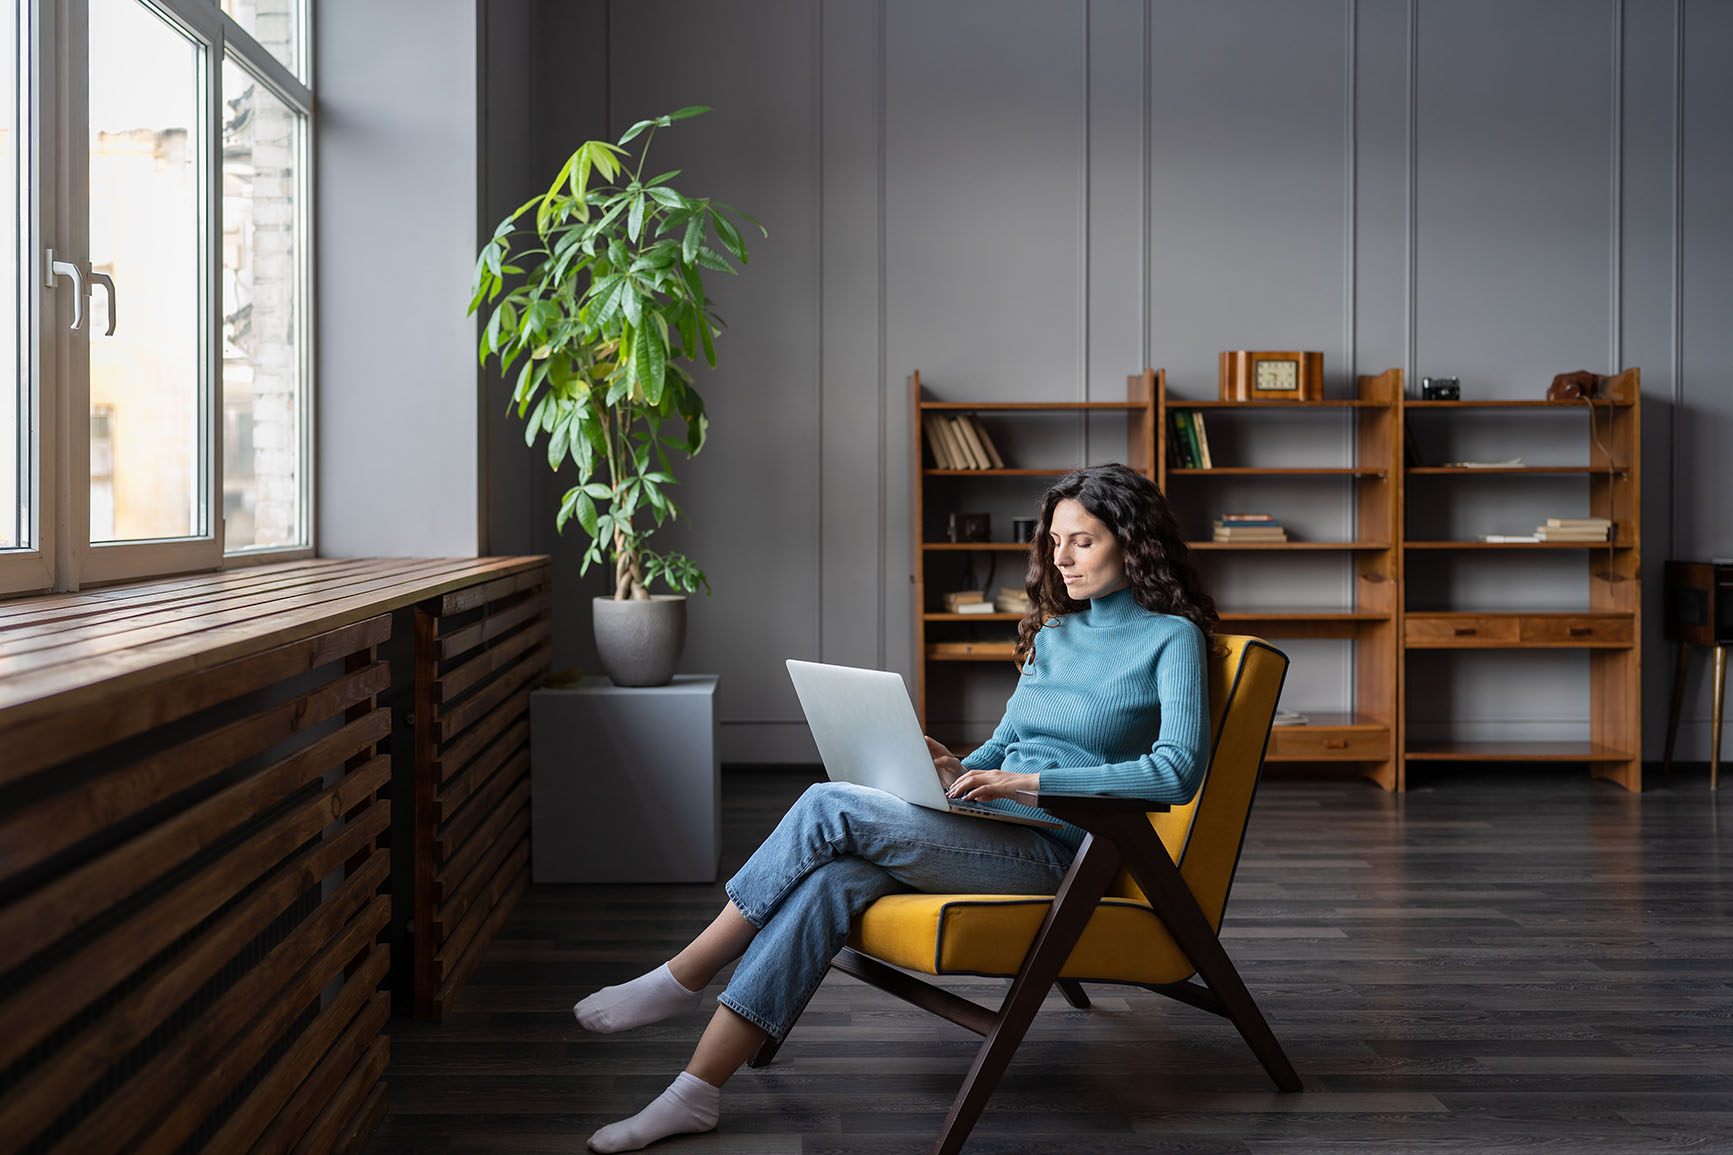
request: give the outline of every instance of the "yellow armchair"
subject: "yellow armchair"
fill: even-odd
[[[984,1035],[985,1040],[931,1151],[958,1152],[1046,994],[1055,981],[1074,1007],[1089,1006],[1082,981],[1140,985],[1232,1020],[1279,1090],[1299,1091],[1301,1082],[1220,944],[1218,935],[1287,664],[1285,655],[1257,638],[1219,635],[1212,644],[1208,671],[1213,740],[1205,778],[1193,801],[1174,807],[1106,796],[1045,794],[1027,799],[1089,832],[1056,896],[897,894],[880,899],[864,912],[832,966]],[[915,977],[910,972],[932,975],[1011,976],[1013,983],[997,1013]],[[779,1045],[770,1039],[752,1060],[753,1067],[769,1063]]]

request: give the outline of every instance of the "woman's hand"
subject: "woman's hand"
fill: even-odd
[[[1039,792],[1039,778],[1038,774],[1017,774],[995,769],[967,770],[957,776],[947,789],[947,795],[952,798],[973,801],[992,799],[1007,799],[1018,802],[1017,791]]]
[[[943,788],[948,792],[955,781],[964,771],[959,760],[947,747],[928,736],[923,735],[932,758],[935,770]]]

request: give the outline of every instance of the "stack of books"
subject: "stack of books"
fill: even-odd
[[[1213,540],[1219,542],[1251,543],[1270,542],[1284,542],[1288,540],[1284,527],[1273,515],[1265,513],[1232,513],[1226,514],[1213,522]]]
[[[1025,590],[1019,587],[1009,586],[1002,586],[995,601],[997,612],[1024,615],[1029,611],[1029,601]]]
[[[950,470],[1005,469],[1005,462],[985,429],[973,414],[946,415],[929,412],[923,416],[923,428],[927,444],[936,468]]]
[[[994,604],[986,600],[983,592],[978,589],[944,593],[943,598],[945,612],[956,614],[986,614],[995,612]]]
[[[1175,408],[1169,412],[1170,435],[1169,440],[1169,457],[1176,468],[1214,468],[1204,422],[1204,415],[1201,411]]]
[[[1547,518],[1546,523],[1537,527],[1535,535],[1538,541],[1549,541],[1600,542],[1609,540],[1611,532],[1611,522],[1608,518],[1590,517]]]

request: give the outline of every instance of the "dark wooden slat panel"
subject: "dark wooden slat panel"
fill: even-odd
[[[77,792],[57,795],[0,822],[0,878],[13,875],[226,769],[343,712],[347,708],[382,692],[390,683],[390,667],[382,661],[98,779]]]
[[[442,744],[448,742],[481,719],[495,706],[538,679],[549,664],[552,652],[551,643],[544,642],[533,650],[518,664],[509,668],[488,685],[449,710],[439,709],[437,714],[438,738]]]
[[[435,616],[451,617],[547,582],[551,571],[546,566],[509,577],[471,586],[445,594],[440,600]]]
[[[362,1155],[370,1138],[388,1115],[388,1083],[381,1079],[369,1093],[361,1108],[343,1128],[338,1131],[333,1150],[334,1155]]]
[[[0,1007],[0,1069],[8,1065],[45,1038],[67,1017],[81,1010],[210,915],[389,779],[389,759],[381,757],[283,816],[271,826],[88,943]]]
[[[0,746],[7,748],[8,758],[0,768],[0,786],[54,765],[303,673],[389,639],[391,616],[380,615],[222,665],[179,680],[153,694],[124,694],[104,704],[100,711],[68,711],[39,719],[28,725],[0,731]]]
[[[337,837],[305,851],[184,950],[174,965],[161,970],[18,1083],[0,1102],[0,1134],[29,1136],[39,1133],[118,1059],[140,1043],[302,895],[386,831],[389,813],[382,807],[343,830]],[[389,876],[389,855],[374,852],[349,879],[356,902],[383,886]],[[340,896],[333,896],[326,904],[336,927],[354,912],[336,905]]]
[[[97,914],[113,907],[178,864],[189,860],[217,841],[349,758],[390,735],[391,711],[381,708],[152,828],[139,837],[33,891],[0,913],[0,974]]]
[[[257,992],[253,1002],[230,1001],[239,984],[188,1031],[186,1045],[170,1047],[129,1083],[125,1091],[109,1099],[86,1125],[97,1122],[100,1115],[112,1116],[101,1122],[107,1129],[133,1131],[135,1127],[120,1121],[116,1107],[137,1087],[142,1088],[134,1105],[148,1118],[150,1104],[170,1104],[168,1111],[148,1128],[136,1149],[137,1155],[171,1155],[269,1051],[324,988],[360,957],[362,965],[348,977],[368,990],[377,989],[389,970],[389,952],[373,941],[389,922],[390,898],[381,894],[297,971],[288,976],[267,962],[252,970],[242,982]]]
[[[500,806],[464,845],[441,865],[434,879],[433,895],[435,903],[442,903],[461,889],[468,874],[500,837],[515,838],[511,832],[519,828],[528,829],[529,817],[530,783],[522,780],[507,796]]]
[[[527,869],[500,900],[485,924],[478,932],[470,948],[456,966],[439,985],[434,994],[430,1010],[436,1020],[442,1020],[455,1001],[458,994],[485,954],[487,946],[491,944],[528,887],[529,875]]]
[[[452,701],[487,676],[512,664],[519,655],[551,637],[551,615],[544,614],[534,619],[518,632],[504,638],[496,645],[440,676],[435,698],[442,703]]]
[[[473,761],[494,738],[508,727],[527,718],[530,694],[527,689],[502,702],[485,718],[444,750],[433,749],[430,771],[433,782],[438,783],[448,782]],[[431,702],[427,708],[431,711]]]
[[[376,1092],[387,1066],[389,1057],[389,1040],[381,1036],[374,1042],[358,1065],[352,1070],[330,1102],[303,1138],[293,1149],[294,1155],[324,1155],[336,1147],[341,1136],[350,1129],[353,1120],[364,1113],[367,1104]]]
[[[477,757],[462,774],[441,785],[434,801],[434,816],[436,823],[442,824],[449,820],[480,785],[488,781],[497,768],[526,745],[529,735],[529,720],[523,716],[516,724]]]
[[[451,958],[454,950],[461,951],[468,941],[461,937],[465,918],[481,908],[490,907],[503,887],[497,886],[501,881],[515,878],[529,858],[529,843],[522,839],[511,841],[502,838],[490,853],[488,863],[475,874],[480,880],[493,879],[495,884],[485,889],[479,886],[461,891],[439,908],[435,920],[435,932],[441,944],[441,954]]]
[[[492,813],[503,797],[519,782],[527,777],[530,758],[529,749],[523,749],[489,779],[483,788],[440,831],[436,839],[441,855],[449,855],[452,850],[461,845],[479,823]]]
[[[300,1138],[329,1099],[345,1074],[354,1067],[365,1049],[382,1033],[390,1013],[390,994],[350,980],[277,1064],[271,1077],[261,1081],[206,1146],[211,1152],[248,1151],[255,1155],[270,1155],[283,1151]]]
[[[28,678],[12,678],[0,662],[0,726],[11,727],[53,712],[77,708],[123,693],[141,692],[214,665],[402,607],[470,583],[544,564],[540,557],[455,560],[434,571],[401,574],[374,589],[334,598],[313,594],[296,604],[279,607],[263,626],[256,616],[218,627],[208,625],[202,632],[56,666]]]
[[[510,608],[498,611],[469,626],[460,628],[439,640],[439,659],[450,660],[502,635],[519,625],[551,609],[552,595],[544,591],[530,596]]]

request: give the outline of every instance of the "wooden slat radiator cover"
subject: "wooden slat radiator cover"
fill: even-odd
[[[413,962],[414,1011],[417,1017],[441,1022],[528,884],[530,812],[529,695],[552,661],[550,570],[545,566],[422,601],[415,611],[415,840]]]
[[[391,679],[378,650],[390,633],[390,614],[377,614],[209,666],[143,692],[90,694],[77,707],[44,713],[0,733],[0,1153],[348,1151],[360,1149],[385,1110],[388,950],[379,941],[389,919],[388,803],[390,713],[376,702]]]

